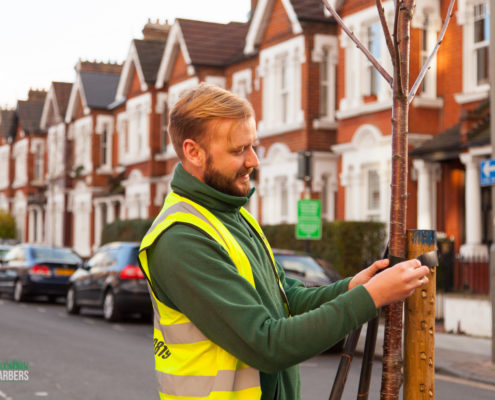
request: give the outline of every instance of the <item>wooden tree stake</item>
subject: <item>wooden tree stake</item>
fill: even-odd
[[[430,269],[429,283],[421,288],[419,288],[406,300],[405,307],[404,360],[404,400],[431,400],[435,399],[434,368],[434,358],[435,348],[434,344],[435,322],[436,276],[436,267]],[[407,254],[410,259],[415,258],[422,254],[436,249],[436,232],[432,230],[407,230]]]

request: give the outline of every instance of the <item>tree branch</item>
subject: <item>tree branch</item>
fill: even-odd
[[[393,38],[394,52],[395,56],[394,69],[395,67],[394,76],[397,80],[397,87],[401,89],[401,68],[399,54],[398,26],[399,12],[399,4],[401,0],[394,0],[395,11],[394,16]]]
[[[341,26],[344,31],[349,37],[364,54],[368,59],[371,63],[378,71],[387,82],[392,86],[393,80],[392,76],[384,69],[376,59],[351,31],[349,29],[334,9],[327,0],[321,0],[325,6],[335,19],[337,23]]]
[[[427,59],[420,72],[416,80],[409,93],[408,98],[408,104],[410,104],[414,98],[418,89],[431,65],[433,59],[437,53],[441,43],[443,39],[447,28],[452,15],[452,11],[455,1],[456,0],[451,0],[449,6],[445,20],[440,33],[436,44],[432,52]]]
[[[387,46],[393,63],[395,63],[395,50],[387,23],[384,12],[384,9],[382,4],[382,0],[376,0],[376,4],[380,20],[383,30]]]

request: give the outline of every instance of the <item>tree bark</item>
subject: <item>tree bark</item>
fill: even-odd
[[[406,227],[407,201],[408,131],[409,56],[410,52],[410,27],[414,5],[414,0],[404,0],[397,3],[398,11],[394,37],[396,61],[394,67],[392,126],[392,171],[390,229],[390,239],[389,250],[391,258],[406,258]],[[383,365],[381,395],[382,400],[397,400],[402,382],[402,331],[403,303],[399,302],[385,307],[385,332],[383,352]]]

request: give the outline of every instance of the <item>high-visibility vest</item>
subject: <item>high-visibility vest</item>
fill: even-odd
[[[169,307],[159,300],[153,290],[149,269],[147,250],[165,230],[176,223],[192,225],[201,230],[224,247],[233,261],[240,275],[255,287],[252,269],[245,253],[224,224],[208,210],[195,202],[171,192],[167,197],[160,213],[142,240],[139,255],[140,265],[148,280],[154,312],[154,333],[155,363],[160,395],[160,399],[192,399],[241,400],[261,399],[259,371],[249,366],[205,337],[203,333],[181,312]],[[290,315],[287,299],[276,270],[272,251],[256,220],[242,207],[240,213],[257,233],[270,255],[275,276],[282,294],[287,314]]]

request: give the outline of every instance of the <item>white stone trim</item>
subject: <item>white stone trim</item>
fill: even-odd
[[[382,111],[389,109],[391,110],[393,105],[393,99],[388,99],[381,102],[365,103],[361,103],[359,107],[350,109],[343,110],[342,107],[336,113],[337,119],[345,119]]]
[[[454,94],[454,98],[457,103],[460,104],[464,104],[482,100],[488,98],[489,94],[489,86],[485,87],[480,87],[480,90],[475,92],[467,93],[460,93]]]
[[[130,172],[128,179],[123,181],[122,184],[125,189],[125,207],[127,212],[126,214],[128,219],[143,218],[149,218],[149,207],[151,204],[151,180],[149,177],[145,177],[140,170],[135,169]]]

